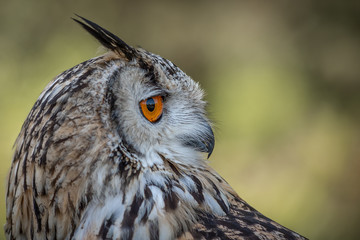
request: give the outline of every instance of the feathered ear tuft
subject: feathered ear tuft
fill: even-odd
[[[132,60],[136,55],[136,50],[130,46],[128,45],[122,40],[118,37],[107,30],[101,27],[95,23],[80,16],[76,14],[75,15],[81,19],[82,20],[80,20],[73,18],[72,19],[78,23],[88,32],[92,35],[105,47],[111,50],[119,52],[120,54],[123,53],[128,60]]]

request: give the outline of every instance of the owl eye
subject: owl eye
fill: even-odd
[[[153,123],[160,119],[161,116],[163,111],[163,100],[162,96],[155,96],[141,101],[140,104],[140,108],[143,115],[147,120]]]

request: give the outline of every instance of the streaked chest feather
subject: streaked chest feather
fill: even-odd
[[[114,183],[121,188],[118,179],[99,179],[102,186],[104,197],[90,203],[85,210],[82,218],[74,236],[81,238],[88,236],[100,235],[105,239],[109,238],[112,239],[118,238],[123,239],[170,239],[181,236],[186,230],[190,230],[196,219],[196,214],[195,210],[201,210],[218,215],[224,215],[228,210],[228,202],[226,197],[223,192],[218,189],[216,191],[213,186],[215,179],[211,177],[195,177],[191,171],[185,173],[181,168],[177,167],[178,175],[174,175],[171,168],[167,170],[163,165],[163,169],[140,171],[119,193],[115,194],[113,188],[107,190],[107,186],[113,186]]]

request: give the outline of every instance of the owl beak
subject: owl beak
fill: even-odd
[[[198,151],[203,152],[208,154],[207,158],[209,158],[211,155],[214,148],[215,142],[214,134],[210,125],[207,122],[206,127],[206,131],[202,132],[202,136],[186,136],[183,141],[185,145],[193,148]]]

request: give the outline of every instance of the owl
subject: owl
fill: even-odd
[[[6,198],[6,219],[5,232],[7,239],[202,239],[306,239],[300,235],[284,227],[261,214],[240,198],[224,179],[207,164],[214,147],[214,136],[211,123],[206,115],[204,93],[200,86],[170,61],[140,48],[133,48],[115,35],[91,21],[79,16],[75,20],[109,51],[103,55],[83,62],[57,76],[45,88],[34,105],[23,125],[15,144],[15,151],[8,179]]]

